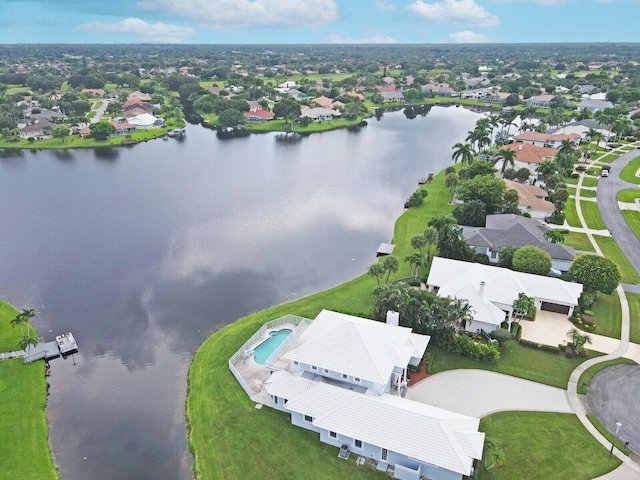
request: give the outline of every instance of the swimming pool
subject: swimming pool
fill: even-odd
[[[254,360],[259,364],[264,365],[267,359],[288,337],[292,333],[292,329],[283,329],[270,332],[268,339],[264,341],[254,349]]]

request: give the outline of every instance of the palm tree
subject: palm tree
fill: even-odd
[[[19,312],[10,322],[10,323],[13,327],[18,326],[20,327],[21,333],[24,337],[24,333],[23,326],[26,322],[26,320],[23,315],[22,316]]]
[[[493,114],[488,117],[488,123],[490,131],[491,138],[493,138],[495,129],[501,125],[500,116],[498,115]]]
[[[517,151],[513,149],[509,148],[504,148],[499,151],[497,155],[503,160],[501,169],[501,173],[504,175],[507,165],[511,164],[511,168],[514,168],[515,159],[517,155]]]
[[[405,260],[407,262],[413,267],[415,268],[415,272],[413,276],[414,280],[418,278],[419,270],[420,268],[424,268],[428,263],[425,255],[421,253],[414,252],[414,253],[406,257]]]
[[[464,143],[457,142],[453,147],[454,153],[452,154],[452,158],[456,164],[460,160],[462,166],[466,164],[470,165],[473,163],[474,157],[476,153],[474,150],[472,145],[468,143]]]
[[[19,345],[21,350],[25,351],[25,354],[29,355],[27,352],[27,348],[30,346],[35,347],[39,342],[37,337],[27,336],[22,336],[24,337],[20,340]]]
[[[386,281],[387,285],[389,283],[390,275],[395,272],[399,269],[399,259],[394,256],[390,255],[385,258],[383,264],[384,268],[387,273]]]
[[[616,142],[619,142],[623,134],[625,134],[631,127],[634,123],[630,119],[626,117],[620,116],[613,122],[611,126],[611,130],[616,134]]]
[[[599,148],[599,144],[602,140],[606,142],[606,138],[604,134],[600,131],[596,131],[596,132],[592,134],[591,139],[592,143],[595,139],[595,146],[594,153],[597,152],[598,148]]]
[[[27,326],[27,335],[30,336],[30,330],[31,328],[30,319],[33,318],[37,316],[37,314],[34,309],[22,309],[22,311],[18,315],[22,315]]]
[[[485,444],[484,469],[487,471],[491,469],[496,465],[502,465],[505,461],[505,455],[503,450],[490,438],[485,437]]]
[[[380,275],[384,274],[385,270],[385,268],[380,262],[373,264],[369,267],[368,274],[375,277],[377,281],[377,285],[380,286]]]
[[[427,262],[430,262],[431,250],[432,245],[437,244],[438,240],[438,231],[434,227],[429,227],[423,232],[423,236],[427,243]]]
[[[426,244],[427,243],[425,238],[421,235],[416,235],[411,238],[411,245],[413,248],[418,250],[421,255],[422,253],[422,249]]]
[[[566,139],[562,140],[561,145],[558,151],[558,155],[575,155],[575,143],[569,139]]]
[[[510,127],[514,125],[514,121],[517,116],[517,112],[506,110],[500,114],[501,122],[501,123],[505,129],[506,128],[507,132],[510,133]]]
[[[457,187],[459,183],[459,179],[458,175],[454,172],[447,175],[445,179],[445,185],[448,189],[449,187],[450,195],[449,203],[450,205],[453,201],[454,197],[456,188]]]

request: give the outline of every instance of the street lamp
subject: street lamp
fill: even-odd
[[[616,428],[612,444],[609,456],[610,458],[612,454],[615,444],[616,438],[618,434],[619,430],[622,425],[622,423],[618,421],[617,423],[616,421]]]

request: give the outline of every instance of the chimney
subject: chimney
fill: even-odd
[[[518,150],[521,151],[522,149],[522,145],[521,143],[518,147]]]
[[[387,312],[386,319],[386,323],[390,325],[399,326],[399,312],[388,310]]]
[[[485,282],[481,280],[479,290],[479,294],[482,298],[484,292],[485,284]]]

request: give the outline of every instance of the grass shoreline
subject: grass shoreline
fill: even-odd
[[[23,359],[0,360],[0,437],[0,478],[7,479],[46,480],[50,479],[55,480],[60,478],[58,470],[54,463],[48,440],[49,430],[45,411],[47,402],[47,386],[44,362],[24,363]],[[19,349],[20,330],[9,325],[10,320],[18,313],[16,309],[4,302],[0,301],[0,345],[3,351]]]

